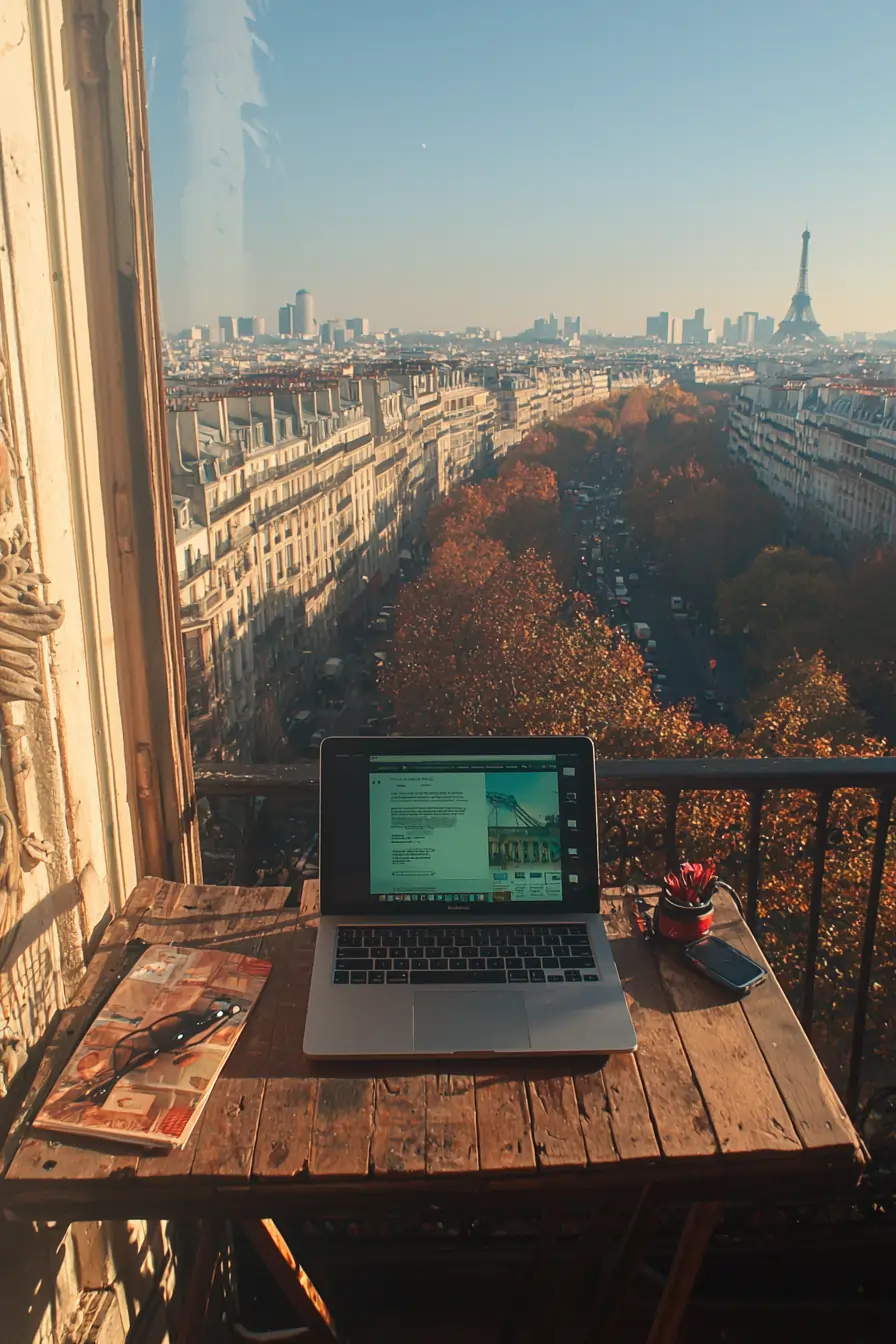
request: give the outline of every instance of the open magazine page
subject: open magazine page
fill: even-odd
[[[134,1143],[179,1147],[186,1140],[267,979],[271,964],[245,955],[162,945],[149,948],[101,1009],[37,1117],[36,1126],[94,1135],[105,1135]]]

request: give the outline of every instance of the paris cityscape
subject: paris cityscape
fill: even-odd
[[[380,0],[4,0],[0,8],[0,1288],[2,1344],[422,1344],[894,1344],[896,1325],[896,267],[893,262],[896,3],[756,0],[747,8],[705,0],[452,0],[451,6]]]

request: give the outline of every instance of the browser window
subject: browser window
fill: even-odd
[[[564,884],[577,883],[575,765],[565,765],[555,754],[530,757],[459,758],[393,757],[371,760],[369,777],[370,891],[381,903],[403,902],[476,903],[563,901]]]

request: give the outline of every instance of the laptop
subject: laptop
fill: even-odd
[[[442,1057],[602,1054],[635,1050],[637,1040],[599,911],[594,744],[588,738],[326,738],[321,745],[320,802],[320,916],[304,1039],[305,1054],[317,1058]]]

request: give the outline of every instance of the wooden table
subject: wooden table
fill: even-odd
[[[72,1006],[63,1013],[21,1114],[6,1142],[0,1205],[14,1216],[36,1220],[157,1217],[198,1219],[203,1226],[180,1337],[196,1342],[218,1257],[215,1229],[221,1219],[238,1219],[302,1319],[322,1338],[334,1332],[329,1314],[277,1230],[276,1215],[370,1217],[429,1206],[539,1211],[576,1208],[586,1212],[615,1199],[628,1220],[608,1278],[613,1290],[594,1311],[609,1337],[616,1309],[655,1228],[658,1208],[671,1201],[689,1207],[677,1253],[649,1335],[650,1344],[674,1339],[721,1201],[743,1197],[817,1197],[855,1186],[865,1159],[857,1136],[773,975],[740,1003],[684,967],[673,950],[652,951],[636,931],[628,897],[605,893],[606,923],[639,1038],[637,1055],[614,1057],[600,1070],[581,1058],[540,1064],[459,1063],[443,1074],[431,1066],[316,1065],[302,1054],[304,1018],[315,933],[317,883],[305,883],[302,908],[284,908],[288,889],[189,887],[146,878],[106,932]],[[255,953],[274,962],[271,977],[186,1148],[163,1153],[54,1138],[31,1130],[28,1123],[112,983],[129,938],[155,942],[184,942]],[[733,903],[722,894],[717,905],[717,931],[758,960],[763,958]],[[583,1258],[595,1250],[584,1237]]]

